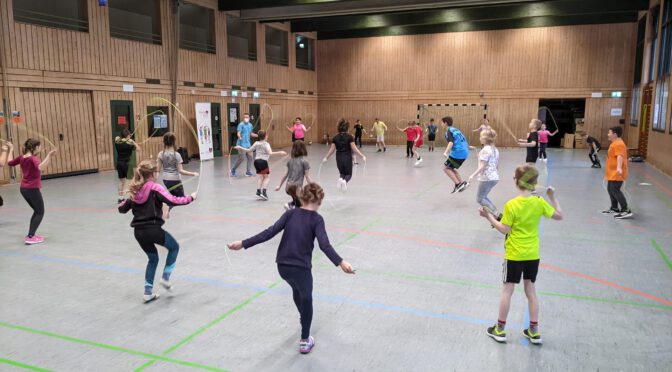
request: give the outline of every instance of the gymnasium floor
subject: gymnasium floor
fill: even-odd
[[[3,296],[0,314],[0,370],[111,371],[184,371],[188,370],[271,371],[624,370],[664,370],[672,366],[672,265],[663,257],[672,257],[672,181],[646,164],[632,164],[627,189],[635,219],[618,221],[598,213],[609,204],[602,182],[603,170],[591,169],[585,150],[551,150],[545,178],[555,187],[566,217],[564,221],[543,221],[541,228],[542,267],[537,281],[541,304],[542,346],[530,345],[521,334],[528,318],[524,294],[515,293],[507,327],[510,342],[499,345],[484,334],[497,317],[504,238],[478,216],[474,185],[463,193],[449,194],[453,187],[441,170],[442,149],[426,155],[422,167],[416,168],[404,156],[404,147],[389,147],[386,154],[376,154],[371,146],[365,148],[369,163],[358,167],[347,195],[335,190],[336,169],[333,157],[318,174],[328,194],[321,211],[336,250],[358,270],[353,277],[332,266],[317,247],[314,255],[315,313],[312,331],[318,345],[308,357],[298,354],[299,321],[288,287],[278,276],[274,262],[279,237],[264,245],[226,255],[224,243],[250,236],[271,224],[283,212],[284,192],[271,192],[268,203],[254,200],[254,179],[238,178],[229,183],[225,158],[203,164],[200,197],[193,205],[177,208],[166,227],[182,246],[173,278],[175,289],[149,305],[141,302],[146,257],[133,238],[129,216],[116,211],[114,172],[45,181],[43,190],[47,211],[40,233],[46,237],[46,244],[30,247],[22,245],[30,213],[15,185],[0,188],[6,206],[0,208],[0,284]],[[514,195],[512,171],[524,158],[523,150],[503,150],[500,165],[502,179],[491,195],[499,206]],[[312,175],[316,181],[324,145],[309,146]],[[277,157],[272,163],[272,186],[276,185],[286,167]],[[475,170],[473,150],[462,174]],[[186,184],[187,192],[196,189],[197,181]],[[193,161],[187,169],[198,170],[198,163]]]

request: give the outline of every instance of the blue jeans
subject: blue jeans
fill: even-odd
[[[488,194],[494,187],[498,182],[498,180],[494,180],[490,181],[480,181],[477,193],[477,203],[486,208],[492,213],[496,213],[497,209],[493,202],[488,198]]]
[[[148,258],[145,275],[145,294],[151,294],[156,270],[159,262],[159,257],[156,245],[161,245],[167,249],[168,253],[162,277],[168,281],[174,268],[179,251],[179,245],[171,235],[160,227],[151,227],[147,228],[136,228],[134,232],[135,237]]]

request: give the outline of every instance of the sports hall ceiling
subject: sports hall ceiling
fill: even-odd
[[[409,0],[219,0],[219,11],[239,11],[242,19],[251,21],[272,22],[282,22],[291,21],[292,32],[317,32],[318,39],[326,39],[471,31],[570,25],[637,22],[639,11],[647,10],[650,0],[553,0],[549,1],[501,0],[455,0],[449,1]]]

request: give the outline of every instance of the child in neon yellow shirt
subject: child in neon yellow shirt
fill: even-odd
[[[499,308],[499,318],[495,325],[487,329],[487,334],[498,342],[506,342],[505,326],[515,285],[520,283],[521,274],[523,276],[524,288],[528,301],[530,317],[530,326],[522,332],[534,344],[541,344],[542,340],[538,328],[539,304],[536,293],[535,284],[539,266],[539,223],[542,216],[548,218],[559,220],[563,218],[559,203],[555,197],[555,191],[553,187],[547,187],[547,194],[552,205],[546,202],[543,197],[533,195],[539,174],[535,167],[531,165],[522,165],[516,169],[514,178],[519,191],[519,196],[505,203],[503,215],[500,221],[483,207],[479,210],[481,216],[485,218],[502,234],[506,234],[505,247],[505,261],[503,265],[503,283]]]

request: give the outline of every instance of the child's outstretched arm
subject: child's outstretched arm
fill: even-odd
[[[446,149],[444,152],[444,157],[448,157],[450,152],[451,152],[453,146],[453,142],[451,141],[449,142],[448,143]]]
[[[240,152],[248,153],[253,151],[252,148],[245,148],[238,145],[233,147]]]
[[[486,218],[495,229],[501,233],[506,235],[507,234],[511,231],[511,227],[502,223],[496,219],[494,215],[493,215],[484,208],[482,206],[480,209],[479,207],[479,212],[480,216]]]
[[[256,235],[242,241],[235,241],[227,245],[229,249],[235,250],[239,250],[243,248],[247,249],[254,246],[265,242],[271,239],[277,235],[281,231],[285,228],[288,213],[286,211],[273,225]]]
[[[44,170],[48,165],[50,161],[51,156],[57,152],[57,150],[56,149],[52,149],[47,155],[44,160],[40,163],[38,167],[40,171]]]
[[[481,160],[479,158],[479,166],[475,172],[469,176],[470,181],[471,180],[483,172],[487,166],[487,161]]]
[[[288,172],[281,178],[280,183],[275,189],[275,191],[279,191],[281,188],[283,184],[284,184],[288,177]]]
[[[118,205],[118,209],[119,213],[125,214],[131,209],[132,205],[131,199],[125,199]]]
[[[315,234],[320,248],[335,266],[340,266],[345,273],[354,274],[354,271],[351,265],[340,257],[331,244],[328,238],[325,227],[324,220],[320,217],[316,224],[315,229]]]
[[[199,173],[197,172],[191,172],[184,169],[182,163],[178,163],[177,166],[178,172],[183,175],[195,177],[195,176],[199,176]]]
[[[2,167],[6,165],[9,159],[13,158],[13,144],[10,142],[2,140],[0,140],[1,145],[0,152],[0,167]]]
[[[564,216],[563,215],[559,202],[555,196],[555,191],[554,187],[550,186],[547,189],[547,194],[555,211],[551,218],[554,220],[562,220]]]
[[[323,159],[323,162],[326,162],[332,154],[336,151],[335,145],[336,144],[332,143],[329,150],[327,154]]]
[[[366,161],[366,156],[363,155],[363,154],[358,148],[354,142],[351,142],[351,150],[355,152],[365,161]]]

